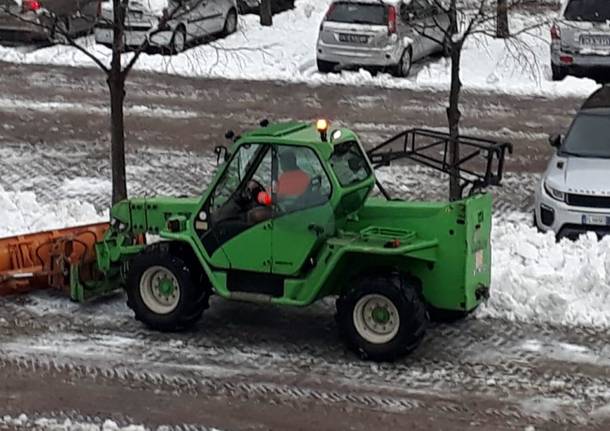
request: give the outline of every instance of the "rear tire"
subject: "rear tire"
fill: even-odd
[[[397,77],[404,77],[402,78],[408,77],[412,66],[412,53],[411,49],[407,48],[403,53],[399,62],[393,69],[393,75]]]
[[[131,261],[126,286],[128,299],[127,304],[135,313],[135,318],[153,329],[161,331],[174,331],[186,329],[195,324],[200,318],[202,313],[209,305],[210,288],[185,261],[160,250],[155,250],[151,252],[145,252],[137,256]]]
[[[334,72],[336,68],[337,64],[335,63],[317,59],[317,68],[320,73],[324,73],[325,74]]]
[[[413,351],[423,340],[429,320],[426,308],[415,285],[411,283],[401,274],[377,274],[368,276],[358,281],[357,286],[340,297],[337,301],[337,319],[347,346],[362,358],[377,361],[393,361]]]
[[[552,80],[555,81],[560,81],[564,79],[568,74],[566,68],[562,66],[557,66],[553,64],[551,64],[552,76]]]

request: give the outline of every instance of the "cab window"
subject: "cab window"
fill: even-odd
[[[328,201],[331,194],[331,185],[318,157],[311,148],[288,146],[277,146],[278,171],[275,192],[277,213],[283,213],[296,211],[320,205]]]
[[[357,142],[352,141],[350,142],[342,143],[335,146],[331,159],[331,165],[340,183],[344,188],[358,183],[368,178],[371,174],[371,169]]]

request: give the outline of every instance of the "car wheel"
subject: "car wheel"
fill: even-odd
[[[406,49],[403,54],[399,63],[395,66],[393,74],[398,77],[406,77],[409,75],[412,65],[412,54],[411,49]]]
[[[323,60],[317,59],[317,68],[320,73],[330,73],[334,72],[337,66],[337,63],[325,61]]]
[[[337,302],[337,320],[347,345],[351,349],[364,359],[379,361],[391,361],[407,354],[415,349],[423,339],[429,320],[426,308],[414,284],[409,283],[405,277],[400,274],[378,274],[365,277],[356,286],[340,297]]]
[[[175,30],[170,43],[170,53],[173,55],[179,54],[185,50],[186,42],[186,31],[184,27],[180,26]]]
[[[166,252],[158,251],[141,253],[131,261],[126,286],[128,299],[127,304],[134,312],[136,319],[156,330],[165,331],[173,331],[185,329],[193,325],[200,317],[202,313],[208,306],[210,291],[209,287],[195,276],[197,272],[181,259]]]
[[[225,22],[222,33],[223,37],[234,33],[237,31],[238,20],[238,16],[235,9],[231,9],[228,13]]]
[[[566,68],[564,67],[551,64],[552,76],[552,80],[555,81],[560,81],[564,79],[568,74]]]

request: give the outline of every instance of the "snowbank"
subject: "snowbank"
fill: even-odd
[[[505,220],[495,224],[492,237],[493,256],[492,261],[492,290],[490,299],[477,313],[477,317],[496,317],[523,321],[569,325],[578,325],[610,327],[610,236],[599,242],[594,234],[582,235],[578,241],[563,240],[557,244],[552,234],[541,234],[534,228],[520,221]]]
[[[365,71],[345,71],[339,74],[324,75],[317,73],[315,48],[319,26],[330,0],[296,0],[296,9],[274,16],[274,27],[261,27],[257,15],[241,16],[240,31],[224,39],[190,49],[178,56],[143,55],[135,67],[140,70],[198,77],[261,80],[276,80],[314,84],[332,84],[397,88],[447,90],[450,82],[450,65],[447,59],[435,57],[415,65],[409,79],[395,78],[387,74],[372,75]],[[463,52],[462,69],[462,81],[466,90],[485,91],[515,94],[557,96],[586,96],[598,87],[592,80],[569,77],[561,82],[551,82],[550,77],[549,24],[545,24],[523,34],[517,39],[506,43],[481,34],[468,39]],[[76,49],[63,46],[54,46],[30,52],[17,48],[0,47],[0,60],[21,63],[36,63],[94,67],[93,62]],[[549,20],[550,15],[515,14],[511,16],[510,26],[514,30],[531,27],[534,22]],[[111,51],[94,43],[93,37],[80,40],[103,61],[109,62]],[[129,61],[131,55],[125,55],[125,61]]]
[[[8,416],[0,416],[0,426],[14,427],[16,429],[34,429],[44,431],[135,431],[146,431],[147,429],[140,425],[131,425],[122,427],[112,420],[106,420],[100,424],[77,421],[73,421],[66,419],[62,421],[55,419],[39,418],[41,419],[30,419],[26,414],[22,414],[15,418]]]
[[[7,192],[0,185],[0,238],[13,235],[52,229],[107,220],[108,217],[97,213],[93,205],[75,200],[65,200],[43,205],[38,202],[34,193],[30,192]]]

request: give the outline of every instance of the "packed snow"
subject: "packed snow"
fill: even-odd
[[[251,15],[242,16],[238,32],[225,38],[192,48],[179,55],[171,57],[158,54],[144,54],[135,67],[140,70],[198,77],[259,80],[275,80],[313,84],[365,85],[392,88],[447,90],[450,82],[450,64],[449,59],[434,57],[415,65],[409,78],[396,78],[384,73],[374,76],[367,71],[344,71],[338,74],[323,75],[316,71],[316,43],[319,26],[330,0],[297,0],[295,9],[274,16],[274,27],[262,27],[257,16]],[[511,17],[510,24],[514,34],[528,28],[516,38],[507,42],[495,39],[483,34],[476,34],[467,40],[463,53],[461,79],[466,90],[532,95],[561,96],[571,95],[586,96],[598,87],[593,80],[570,77],[561,82],[550,81],[549,27],[552,15],[547,13],[536,15],[516,11]],[[18,47],[0,47],[0,60],[11,62],[95,67],[94,62],[74,48],[63,46],[52,46],[28,52]],[[92,36],[79,41],[104,62],[109,63],[111,50],[95,44]],[[130,53],[123,59],[129,62]]]
[[[24,414],[22,414],[17,417],[6,416],[0,416],[0,429],[4,426],[16,429],[34,429],[42,431],[145,431],[148,429],[140,425],[136,425],[120,426],[115,422],[109,419],[99,423],[76,421],[68,419],[63,420],[44,418],[33,419]],[[159,430],[164,429],[160,427]]]
[[[525,221],[528,217],[522,214],[506,217],[496,218],[492,235],[493,258],[492,263],[492,295],[488,302],[476,313],[479,318],[492,317],[531,322],[548,323],[563,325],[583,325],[610,328],[610,236],[598,241],[594,234],[583,235],[578,241],[563,240],[557,244],[552,233],[540,234]],[[92,205],[72,199],[45,205],[39,204],[33,192],[7,192],[0,187],[0,237],[22,233],[89,223],[107,219],[108,215],[98,214]]]

